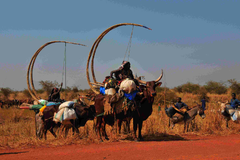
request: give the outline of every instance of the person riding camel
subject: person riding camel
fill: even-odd
[[[51,94],[50,93],[48,101],[56,102],[60,102],[61,101],[60,96],[60,92],[62,88],[63,84],[62,82],[61,85],[60,89],[56,88],[56,87],[52,89]]]
[[[181,113],[179,114],[184,113],[185,113],[185,112],[188,108],[188,107],[185,103],[181,101],[181,97],[178,97],[177,103],[173,106],[169,107],[170,108],[165,107],[165,111],[167,115],[171,118],[173,117],[175,113]]]

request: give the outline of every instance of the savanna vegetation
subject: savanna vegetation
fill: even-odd
[[[201,120],[200,116],[197,116],[190,126],[190,132],[184,134],[208,135],[215,134],[222,135],[226,135],[240,132],[240,125],[231,121],[228,128],[226,128],[224,119],[219,112],[220,105],[216,102],[230,100],[232,91],[238,94],[240,93],[240,84],[235,80],[230,80],[226,83],[209,81],[203,87],[197,84],[193,84],[189,82],[171,89],[164,87],[157,88],[157,95],[155,98],[152,115],[143,123],[143,128],[142,133],[146,141],[147,140],[171,140],[180,139],[183,134],[183,125],[178,124],[172,129],[168,127],[169,120],[164,111],[164,104],[169,107],[174,102],[176,102],[176,97],[182,97],[182,101],[191,107],[199,103],[201,98],[204,96],[208,99],[206,112],[205,110],[206,118]],[[46,146],[53,146],[71,144],[78,144],[99,143],[99,142],[93,129],[93,121],[88,121],[85,127],[80,128],[80,135],[73,135],[70,133],[67,138],[63,138],[63,134],[60,130],[56,139],[48,132],[48,140],[38,140],[35,135],[35,126],[34,111],[28,110],[19,110],[16,106],[8,109],[0,109],[0,149],[11,148],[18,148]],[[2,89],[1,93],[1,99],[14,99],[12,98],[21,99],[30,98],[26,90],[20,91],[14,91],[6,87],[6,90]],[[61,97],[67,100],[70,100],[77,97],[77,94],[86,94],[89,90],[80,90],[75,86],[69,89],[69,87],[61,92]],[[107,126],[107,132],[110,137],[110,142],[115,141],[128,141],[132,140],[132,134],[125,134],[117,135],[116,132],[111,132],[112,127]],[[52,82],[42,84],[42,89],[38,89],[38,93],[41,98],[47,99],[49,94],[48,89],[54,87],[59,87],[59,84]],[[160,111],[158,105],[162,106]],[[132,130],[132,122],[131,124],[131,132]],[[124,133],[124,126],[122,130]]]

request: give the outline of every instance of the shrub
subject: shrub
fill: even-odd
[[[178,86],[173,88],[173,89],[175,92],[182,93],[183,92],[182,87],[183,89],[182,85]]]
[[[78,88],[79,87],[73,86],[72,89],[73,92],[75,93],[79,91]]]
[[[31,94],[29,93],[28,89],[24,89],[26,90],[23,90],[23,94],[28,98],[31,98]]]
[[[57,81],[51,82],[53,81],[47,81],[49,80],[45,81],[40,81],[39,83],[42,87],[42,89],[46,91],[48,95],[51,93],[52,88],[59,86],[59,85]]]
[[[177,96],[176,93],[168,88],[163,88],[161,92],[158,93],[155,99],[154,103],[156,104],[160,103],[160,105],[163,105],[164,103],[164,99],[166,102],[166,104],[168,104],[176,100]]]
[[[229,87],[232,91],[233,92],[237,94],[240,94],[240,83],[238,83],[235,79],[231,79],[227,81],[229,82],[227,83],[230,83],[230,86]]]
[[[200,85],[191,83],[192,82],[188,82],[185,84],[181,85],[174,88],[174,91],[181,93],[190,93],[197,94],[200,88]]]
[[[223,82],[208,81],[206,84],[205,86],[204,84],[205,89],[210,93],[221,94],[225,94],[227,92],[227,88],[224,84]]]
[[[1,91],[5,99],[9,99],[8,98],[12,92],[13,91],[9,88],[2,88]]]
[[[200,87],[200,89],[198,95],[198,100],[201,101],[205,96],[206,101],[209,101],[210,98],[207,96],[207,92],[208,93],[205,87]]]

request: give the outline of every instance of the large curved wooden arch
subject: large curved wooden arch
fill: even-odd
[[[93,45],[90,51],[87,62],[86,72],[88,83],[91,89],[97,94],[99,94],[99,91],[98,91],[94,88],[92,84],[98,85],[100,84],[101,86],[101,83],[97,82],[94,71],[94,59],[97,48],[99,44],[105,35],[110,31],[118,27],[123,26],[130,25],[142,27],[150,30],[152,29],[145,26],[139,24],[131,23],[119,23],[121,24],[117,24],[112,26],[107,29],[102,33],[100,35],[96,40]],[[94,83],[90,82],[89,70],[89,66],[90,60],[91,58],[91,68],[92,76]]]
[[[34,86],[33,79],[33,72],[34,64],[38,55],[42,50],[45,47],[51,44],[56,43],[67,43],[77,45],[87,46],[79,43],[70,42],[66,41],[51,41],[49,42],[48,42],[41,46],[35,53],[32,57],[28,66],[27,75],[27,82],[28,90],[33,99],[37,101],[38,100],[40,99],[38,95],[37,94],[36,90]],[[30,81],[31,83],[28,82]],[[31,88],[32,86],[32,90]]]

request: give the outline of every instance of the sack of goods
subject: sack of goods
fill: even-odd
[[[48,101],[43,99],[41,99],[40,98],[39,103],[44,106],[45,105],[49,102]]]
[[[63,120],[67,120],[76,119],[77,117],[75,110],[72,108],[65,108],[63,115]]]
[[[126,93],[130,93],[136,90],[136,85],[134,81],[127,78],[128,79],[126,79],[121,82],[119,90],[122,90]]]
[[[59,111],[54,115],[54,119],[52,119],[56,122],[60,122],[59,121],[61,122],[67,120],[76,119],[77,117],[76,113],[73,107],[73,106],[75,102],[73,101],[67,101],[63,103],[59,106]]]
[[[105,94],[108,95],[114,95],[116,93],[116,89],[112,88],[108,88],[110,89],[105,89]]]
[[[106,89],[113,88],[115,88],[117,84],[117,81],[115,79],[111,78],[109,79],[108,79],[104,86]]]
[[[234,110],[236,111],[232,114],[231,119],[234,121],[236,121],[240,119],[240,111],[238,110]]]

